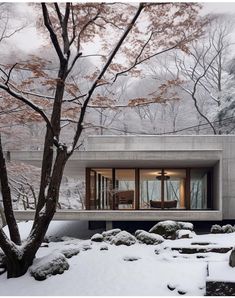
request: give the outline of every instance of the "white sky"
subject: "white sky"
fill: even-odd
[[[16,45],[18,49],[28,52],[35,50],[42,45],[43,39],[41,35],[37,31],[35,27],[35,12],[32,6],[28,6],[25,2],[18,1],[14,5],[19,15],[30,25],[26,28],[20,32],[16,34],[12,40],[12,44]],[[202,14],[213,13],[235,13],[235,2],[203,2],[204,7],[202,10]],[[127,2],[137,2],[135,1],[124,1]],[[84,0],[79,2],[85,2]],[[97,0],[92,2],[98,2]],[[107,2],[112,2],[111,0]],[[7,2],[9,1],[4,1]],[[189,1],[184,1],[187,2]]]

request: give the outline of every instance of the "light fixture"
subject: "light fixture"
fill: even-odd
[[[166,172],[163,172],[163,180],[169,180],[170,179],[170,175],[169,177]],[[156,176],[157,181],[158,180],[162,180],[162,172],[157,173],[160,175]]]

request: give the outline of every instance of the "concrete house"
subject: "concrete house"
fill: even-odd
[[[56,219],[84,219],[93,221],[105,221],[110,223],[114,221],[156,221],[165,219],[199,221],[215,221],[235,219],[235,137],[230,135],[180,136],[165,136],[138,135],[134,136],[91,136],[87,138],[86,151],[75,152],[69,161],[65,170],[66,174],[84,180],[86,185],[85,198],[86,210],[70,210],[57,212]],[[16,159],[34,164],[39,164],[41,152],[29,152],[20,156],[12,153],[12,159]]]

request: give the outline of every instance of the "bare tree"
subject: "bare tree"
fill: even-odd
[[[46,64],[39,60],[25,66],[30,67],[36,78],[47,79],[47,85],[53,89],[53,93],[48,95],[39,94],[32,90],[23,90],[23,84],[20,90],[12,78],[12,73],[17,70],[15,65],[7,68],[1,68],[2,77],[0,83],[0,89],[25,105],[42,118],[46,125],[39,195],[32,229],[26,241],[22,243],[13,212],[4,156],[0,145],[0,176],[5,214],[10,233],[10,240],[0,228],[0,245],[6,257],[7,271],[8,277],[17,277],[23,275],[31,264],[42,242],[51,221],[55,213],[59,198],[59,191],[65,165],[73,153],[79,146],[80,139],[83,133],[85,117],[95,91],[99,86],[107,84],[107,73],[116,79],[118,74],[128,73],[138,65],[152,57],[175,48],[186,50],[188,42],[199,36],[203,22],[197,19],[198,5],[189,3],[163,4],[145,4],[141,3],[137,6],[128,6],[116,3],[112,4],[97,3],[77,4],[66,3],[58,4],[48,4],[42,3],[43,23],[50,37],[50,41],[57,55],[59,67],[56,78],[52,81],[40,67]],[[82,51],[82,43],[91,40],[95,33],[106,33],[107,27],[115,27],[118,32],[122,32],[121,36],[117,37],[117,43],[112,48],[103,65],[98,72],[94,73],[93,77],[89,76],[89,89],[84,94],[77,90],[77,95],[71,98],[71,87],[74,91],[75,86],[71,84],[71,74],[78,60],[87,57]],[[62,136],[63,108],[77,119],[66,119],[76,125],[76,130],[70,146],[65,145]],[[127,68],[116,64],[121,47],[128,54],[128,58],[132,65]],[[148,17],[147,38],[141,39],[142,30],[136,21]],[[36,103],[39,98],[50,101],[50,114]],[[131,51],[135,44],[136,52]],[[154,50],[157,44],[160,51]],[[164,35],[167,28],[168,38]],[[108,44],[112,41],[107,38]],[[155,18],[157,13],[160,18]],[[33,84],[33,78],[29,84]]]
[[[201,40],[194,42],[189,53],[189,57],[184,58],[182,55],[175,55],[174,61],[178,71],[177,75],[186,82],[181,85],[182,89],[191,96],[195,107],[200,117],[208,123],[214,134],[221,133],[222,119],[217,123],[218,127],[215,126],[210,119],[210,115],[200,108],[200,98],[204,97],[203,102],[206,101],[209,105],[213,107],[212,112],[219,108],[221,104],[221,94],[228,78],[226,74],[226,65],[229,57],[228,52],[232,44],[229,38],[233,25],[230,19],[226,19],[223,15],[215,18],[208,24],[208,34]]]

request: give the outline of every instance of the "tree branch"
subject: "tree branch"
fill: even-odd
[[[74,137],[73,144],[71,152],[71,155],[75,147],[82,132],[82,128],[83,122],[85,115],[86,110],[93,93],[106,71],[110,65],[113,59],[134,25],[139,16],[144,8],[145,7],[143,3],[140,3],[138,8],[132,20],[128,26],[127,27],[114,49],[104,66],[99,75],[94,82],[91,87],[81,109],[80,117],[78,123],[76,132]]]
[[[17,224],[15,219],[13,210],[11,194],[9,185],[7,172],[5,160],[3,153],[1,141],[1,133],[0,135],[0,175],[1,189],[3,201],[4,210],[5,216],[9,231],[11,240],[17,245],[21,245],[21,241],[19,232]]]
[[[53,128],[50,121],[46,115],[40,107],[39,107],[29,100],[24,96],[17,92],[11,89],[10,88],[10,87],[5,85],[5,84],[0,83],[0,89],[2,89],[6,91],[9,94],[15,98],[19,100],[24,103],[31,108],[41,116],[46,123],[48,127],[51,131],[54,137],[54,134]],[[56,141],[55,143],[56,147],[58,145]]]
[[[50,34],[50,35],[52,42],[53,45],[56,51],[61,63],[63,63],[65,59],[64,55],[63,54],[56,35],[52,27],[52,25],[49,16],[48,11],[46,5],[46,3],[41,3],[42,7],[44,23]]]

